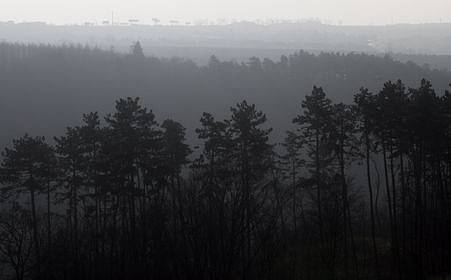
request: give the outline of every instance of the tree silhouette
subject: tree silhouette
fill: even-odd
[[[140,42],[138,41],[131,46],[131,54],[135,57],[139,58],[143,58],[145,57],[144,54],[143,49]]]
[[[265,114],[245,100],[231,108],[229,117],[219,121],[212,113],[203,113],[197,131],[199,145],[191,150],[187,140],[187,130],[178,121],[167,119],[159,125],[153,112],[143,106],[139,99],[130,97],[117,100],[114,110],[103,119],[98,113],[83,114],[80,125],[67,128],[64,135],[54,138],[55,147],[49,146],[43,137],[24,136],[15,140],[2,154],[0,173],[1,204],[0,211],[0,270],[6,278],[27,279],[134,279],[142,277],[152,279],[361,279],[410,279],[443,278],[450,273],[448,262],[451,251],[450,235],[451,133],[450,93],[438,94],[428,80],[422,80],[419,87],[406,89],[402,81],[385,83],[377,95],[362,87],[354,97],[354,104],[333,102],[319,86],[301,102],[301,110],[294,120],[295,129],[288,132],[282,145],[276,145]],[[282,66],[253,60],[253,67],[264,69]]]
[[[15,202],[10,211],[3,213],[0,220],[0,263],[7,264],[13,268],[15,275],[15,279],[21,280],[28,276],[32,267],[33,237],[29,212],[25,210]]]
[[[28,192],[31,205],[30,208],[33,233],[33,240],[36,262],[36,272],[35,276],[38,280],[41,276],[41,253],[39,231],[39,225],[36,201],[36,196],[40,193],[44,191],[44,188],[47,184],[50,175],[48,171],[49,161],[51,156],[52,150],[45,142],[44,137],[31,137],[26,135],[13,141],[12,148],[6,148],[2,154],[3,159],[1,168],[3,172],[2,181],[5,185],[1,191],[7,195],[14,195]]]
[[[314,181],[316,186],[316,196],[315,200],[317,209],[318,227],[321,248],[326,239],[323,221],[323,203],[322,199],[325,178],[327,177],[328,169],[333,158],[332,151],[332,135],[333,131],[332,127],[333,109],[331,100],[327,98],[322,88],[319,88],[315,86],[312,91],[312,95],[307,95],[301,105],[303,112],[292,121],[299,126],[298,131],[302,136],[306,143],[308,151],[308,156],[310,160],[308,166],[312,176],[312,181]]]

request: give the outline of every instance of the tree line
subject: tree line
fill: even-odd
[[[227,116],[228,106],[239,100],[252,100],[268,117],[268,125],[274,128],[273,136],[279,137],[291,128],[291,120],[298,110],[295,100],[299,100],[300,94],[310,92],[313,85],[321,85],[328,93],[330,99],[347,103],[352,103],[352,93],[364,85],[372,91],[378,91],[383,83],[388,80],[402,79],[406,85],[417,88],[422,77],[430,80],[439,92],[446,90],[451,79],[451,72],[422,67],[410,62],[402,63],[388,56],[382,57],[358,53],[321,53],[316,55],[303,51],[294,52],[276,59],[251,58],[244,62],[226,61],[220,54],[201,65],[182,58],[161,58],[146,56],[132,48],[129,54],[80,45],[31,45],[0,42],[0,128],[1,132],[0,146],[5,146],[11,139],[26,133],[45,136],[50,139],[53,135],[57,135],[69,124],[78,123],[80,114],[98,110],[102,115],[110,111],[114,100],[124,96],[140,96],[144,102],[151,101],[152,108],[160,119],[171,118],[180,120],[190,133],[198,126],[198,115],[202,112],[211,112],[222,118]],[[188,133],[187,138],[189,142],[197,136]]]
[[[122,98],[117,101],[114,111],[102,118],[97,112],[84,114],[81,125],[67,128],[63,135],[50,140],[28,135],[15,139],[2,153],[1,166],[0,262],[3,275],[12,279],[426,279],[433,276],[443,280],[450,273],[451,233],[451,93],[437,94],[428,80],[422,80],[420,88],[408,88],[400,80],[386,82],[381,91],[374,93],[365,88],[356,93],[352,104],[332,102],[321,87],[316,87],[302,100],[298,115],[292,117],[296,129],[287,132],[284,143],[274,145],[269,139],[271,132],[265,114],[244,100],[232,107],[228,118],[219,121],[213,114],[203,113],[196,133],[202,144],[193,148],[186,144],[184,126],[169,118],[158,124],[153,112],[141,105],[139,98]]]

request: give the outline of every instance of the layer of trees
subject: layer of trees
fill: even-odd
[[[451,23],[398,24],[390,25],[356,26],[323,24],[316,20],[304,22],[282,21],[251,22],[247,21],[228,24],[224,22],[216,24],[204,22],[185,26],[155,19],[154,26],[142,24],[125,26],[119,24],[115,26],[91,23],[86,26],[78,25],[57,25],[40,22],[28,22],[22,23],[0,22],[0,40],[20,42],[61,44],[61,42],[86,43],[107,48],[113,45],[119,51],[124,52],[128,50],[129,41],[140,38],[146,46],[146,53],[169,57],[176,55],[189,58],[195,61],[206,61],[209,54],[217,54],[226,60],[245,58],[254,55],[261,57],[277,57],[290,50],[303,48],[314,51],[332,51],[378,53],[384,53],[388,51],[399,53],[401,57],[408,53],[409,59],[421,65],[429,61],[436,65],[450,66],[450,56],[428,57],[420,54],[451,54],[451,41],[448,35],[451,31]]]
[[[242,100],[252,100],[268,117],[268,125],[274,128],[273,136],[280,142],[285,131],[292,128],[291,119],[297,113],[298,107],[296,102],[315,85],[321,85],[333,101],[351,103],[355,92],[363,85],[377,92],[385,81],[400,79],[409,87],[418,87],[422,77],[430,80],[439,92],[446,90],[451,79],[451,73],[421,67],[412,63],[401,63],[389,57],[382,57],[356,53],[343,54],[337,53],[322,53],[316,55],[301,51],[274,60],[253,58],[243,62],[226,61],[212,57],[207,65],[200,66],[186,59],[145,57],[139,51],[126,54],[81,46],[20,45],[0,42],[0,145],[4,146],[12,139],[27,133],[49,137],[62,134],[67,125],[80,125],[79,116],[85,112],[98,111],[101,115],[109,112],[115,100],[123,96],[140,96],[143,104],[152,108],[160,122],[167,118],[178,119],[187,129],[187,140],[193,145],[196,137],[194,132],[198,125],[198,117],[201,112],[210,112],[221,118],[227,117],[229,105]]]
[[[113,112],[102,118],[97,112],[83,115],[81,125],[67,128],[65,134],[52,140],[26,135],[15,140],[2,152],[1,171],[0,260],[4,278],[20,279],[425,279],[429,277],[445,277],[450,274],[451,231],[451,93],[437,94],[427,80],[422,80],[420,87],[407,89],[401,81],[386,82],[380,92],[373,93],[363,87],[355,96],[353,104],[333,103],[321,87],[315,87],[302,101],[298,115],[293,115],[294,130],[287,133],[281,149],[269,141],[271,133],[265,114],[253,105],[244,101],[231,108],[229,117],[221,121],[209,113],[203,113],[196,133],[202,144],[193,148],[186,144],[184,126],[168,118],[159,125],[153,112],[142,106],[138,98],[119,99]]]

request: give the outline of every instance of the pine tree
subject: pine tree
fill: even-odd
[[[75,270],[73,271],[75,279],[81,277],[78,270],[80,262],[80,238],[79,234],[80,230],[80,217],[82,213],[80,211],[80,204],[81,198],[87,186],[84,184],[85,172],[85,162],[82,137],[80,131],[80,127],[68,127],[64,136],[55,139],[56,145],[56,149],[59,159],[59,179],[61,182],[61,186],[63,189],[60,193],[62,200],[68,202],[68,214],[67,221],[71,245],[71,254],[72,260],[75,264]]]
[[[342,202],[343,229],[345,272],[345,278],[349,278],[349,266],[348,262],[349,254],[349,245],[348,241],[350,240],[352,246],[354,259],[356,267],[356,274],[358,278],[358,270],[357,257],[355,251],[355,247],[350,206],[349,197],[349,189],[348,174],[346,174],[346,170],[352,163],[357,156],[358,142],[356,136],[357,129],[356,124],[356,115],[353,107],[341,103],[333,105],[334,130],[333,137],[335,141],[334,148],[334,152],[337,158],[339,169],[338,173],[340,178],[342,188],[342,192],[341,196]]]
[[[374,119],[375,101],[375,96],[366,88],[361,88],[359,93],[354,96],[354,101],[356,104],[357,117],[359,121],[360,132],[362,136],[364,145],[364,155],[366,167],[366,174],[368,187],[371,228],[372,247],[374,256],[374,269],[376,273],[376,278],[380,280],[379,271],[379,257],[376,240],[376,228],[375,207],[374,192],[371,174],[371,151],[374,150],[370,137],[372,132]]]
[[[162,161],[162,141],[161,132],[156,121],[153,112],[142,106],[139,98],[129,98],[116,100],[115,112],[105,118],[107,126],[105,133],[106,140],[102,153],[107,155],[108,163],[106,169],[110,182],[110,190],[113,195],[115,208],[113,211],[118,212],[121,225],[121,244],[119,244],[120,262],[127,264],[118,272],[122,275],[134,275],[140,272],[130,268],[135,264],[129,263],[129,256],[139,258],[144,263],[148,261],[142,254],[137,254],[138,242],[137,238],[138,230],[138,212],[141,221],[143,221],[142,233],[145,238],[140,246],[147,246],[148,224],[150,204],[158,211],[164,211],[164,205],[166,197],[164,165]],[[152,221],[156,234],[162,239],[165,228],[165,213],[161,212],[158,218]],[[159,249],[161,254],[165,253]]]
[[[139,58],[143,58],[145,57],[144,54],[143,49],[140,42],[138,41],[137,41],[130,47],[131,51],[131,54],[135,57]]]
[[[236,166],[236,174],[239,179],[238,183],[242,199],[242,212],[243,226],[245,235],[242,240],[243,242],[243,258],[242,262],[243,266],[243,278],[248,279],[253,273],[249,270],[249,266],[252,261],[252,249],[254,241],[252,237],[255,226],[253,224],[257,209],[255,208],[258,204],[256,195],[261,187],[266,184],[268,172],[272,166],[272,146],[268,142],[271,129],[261,128],[265,125],[266,117],[261,111],[257,111],[255,105],[250,105],[244,101],[231,108],[232,115],[230,121],[230,126],[233,144],[233,160]]]
[[[303,110],[301,114],[296,117],[292,122],[298,125],[298,134],[305,140],[309,161],[308,163],[309,171],[312,175],[312,181],[314,181],[316,186],[316,195],[315,199],[318,221],[318,226],[320,243],[320,248],[322,248],[326,240],[323,218],[323,204],[322,197],[325,186],[325,180],[330,173],[328,170],[333,160],[333,137],[331,137],[333,133],[333,108],[331,100],[327,98],[323,89],[315,86],[312,91],[312,95],[306,95],[304,100],[301,105]],[[323,254],[322,249],[320,249],[320,254]]]

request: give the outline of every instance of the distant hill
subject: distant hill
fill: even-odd
[[[11,138],[27,133],[50,136],[61,134],[66,126],[78,124],[82,113],[98,110],[102,113],[111,112],[116,98],[127,96],[140,96],[144,104],[154,111],[161,122],[165,118],[174,118],[187,127],[190,140],[194,139],[194,130],[199,124],[199,119],[203,111],[211,112],[220,118],[228,115],[229,107],[244,99],[255,104],[267,114],[270,124],[275,129],[274,140],[280,140],[286,130],[291,127],[291,121],[299,111],[299,104],[305,94],[310,93],[313,85],[321,85],[332,99],[351,103],[353,95],[360,87],[365,86],[377,92],[387,80],[401,79],[410,87],[419,86],[420,78],[430,79],[438,92],[444,92],[451,80],[451,72],[434,70],[411,63],[401,63],[389,57],[360,54],[323,53],[316,55],[301,51],[276,60],[252,58],[243,63],[223,61],[213,57],[205,66],[200,66],[190,60],[136,56],[84,47],[9,44],[3,42],[0,46],[0,144],[5,145]]]
[[[278,23],[263,25],[247,22],[224,25],[192,25],[188,26],[176,25],[172,26],[162,25],[141,25],[135,24],[127,26],[93,25],[86,26],[68,25],[60,26],[41,23],[16,23],[0,22],[0,41],[29,43],[70,44],[81,44],[108,50],[112,48],[120,52],[128,52],[131,43],[138,40],[143,44],[146,54],[161,57],[171,57],[176,56],[188,58],[199,63],[206,63],[210,55],[214,54],[225,60],[233,59],[240,61],[250,56],[265,57],[277,59],[283,54],[295,52],[301,49],[317,53],[322,51],[331,52],[363,52],[382,56],[387,53],[400,54],[395,56],[404,61],[405,56],[419,65],[428,64],[435,68],[444,68],[451,69],[451,23],[423,24],[402,24],[382,26],[342,26],[322,24],[318,22],[290,23]],[[436,55],[436,59],[429,56]]]

